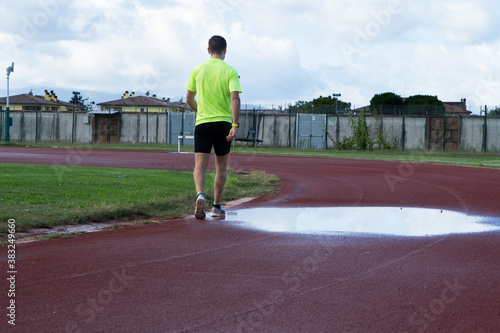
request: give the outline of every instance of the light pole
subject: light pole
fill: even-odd
[[[339,93],[335,93],[337,94],[332,94],[333,97],[337,97],[341,97],[341,94]],[[338,98],[336,100],[336,113],[338,113],[337,107],[338,103]]]
[[[7,143],[10,142],[10,127],[12,124],[10,116],[9,97],[9,83],[10,73],[15,71],[14,70],[14,61],[11,66],[7,68],[7,95],[6,114],[6,129],[5,140]]]

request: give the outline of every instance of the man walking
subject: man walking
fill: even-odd
[[[205,175],[211,151],[213,146],[215,154],[216,173],[214,183],[214,202],[211,217],[225,218],[225,212],[221,207],[221,200],[227,177],[227,162],[231,144],[236,135],[240,110],[240,102],[239,93],[242,92],[237,71],[224,62],[227,49],[226,40],[220,36],[214,36],[209,39],[208,50],[211,59],[193,69],[186,86],[187,90],[186,102],[197,113],[195,127],[195,167],[193,175],[197,193],[195,215],[196,219],[204,219],[206,215],[204,210],[206,202],[204,195]],[[198,96],[197,101],[194,96]]]

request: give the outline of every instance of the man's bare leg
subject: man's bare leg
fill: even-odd
[[[216,173],[214,183],[214,203],[220,203],[224,189],[227,177],[227,168],[228,154],[223,156],[216,156]]]
[[[206,153],[195,153],[195,168],[193,174],[194,181],[197,194],[204,193],[205,177],[206,171],[208,164],[210,154]],[[200,196],[198,195],[196,200],[195,217],[199,219],[205,219],[205,214],[204,210],[206,202],[204,196]]]

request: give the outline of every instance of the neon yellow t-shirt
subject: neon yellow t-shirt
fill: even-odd
[[[231,92],[236,91],[242,93],[237,71],[220,59],[216,58],[211,58],[210,60],[194,68],[186,85],[186,89],[197,93],[197,101],[198,109],[196,119],[196,125],[204,123],[221,121],[232,122],[231,103]]]

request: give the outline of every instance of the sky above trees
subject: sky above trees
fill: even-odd
[[[471,106],[500,104],[500,35],[496,32],[500,9],[495,1],[405,0],[337,0],[287,0],[248,1],[236,0],[155,0],[135,1],[131,0],[87,1],[65,0],[25,1],[7,0],[0,3],[2,18],[0,25],[0,63],[6,68],[14,61],[17,69],[11,76],[11,90],[15,93],[42,92],[46,89],[57,91],[62,100],[70,100],[72,90],[81,91],[83,96],[100,103],[110,96],[117,98],[126,90],[142,94],[150,91],[162,97],[181,97],[185,95],[185,84],[193,67],[209,58],[206,50],[208,38],[216,34],[223,35],[228,41],[227,62],[238,70],[243,88],[242,102],[274,106],[341,93],[341,100],[350,103],[355,107],[366,105],[376,93],[393,92],[404,97],[414,95],[437,95],[442,101],[458,101],[465,97]],[[5,84],[0,89],[0,95],[6,96]]]

